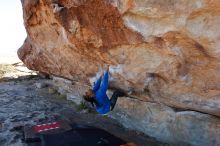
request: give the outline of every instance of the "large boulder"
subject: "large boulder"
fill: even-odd
[[[110,87],[115,88],[120,88],[143,102],[149,102],[157,104],[162,104],[167,107],[179,110],[192,111],[199,114],[208,114],[216,118],[210,122],[220,122],[220,27],[220,2],[216,0],[117,0],[22,0],[24,15],[24,22],[28,35],[26,40],[18,52],[18,56],[30,69],[53,75],[86,84],[93,81],[100,73],[104,69],[106,64],[110,64],[110,75],[111,73]],[[220,134],[216,132],[212,135],[219,138]],[[190,119],[186,118],[183,120],[189,123]],[[217,124],[216,131],[220,129],[219,124]],[[189,144],[196,145],[195,143],[189,142]],[[218,145],[219,141],[213,144]],[[175,114],[174,117],[180,116]],[[190,116],[194,116],[189,112]]]
[[[195,146],[216,146],[220,144],[220,133],[219,118],[214,117],[204,114],[193,111],[181,111],[175,110],[171,108],[157,103],[143,102],[139,101],[136,99],[131,99],[123,97],[124,98],[119,98],[118,102],[115,108],[115,111],[111,113],[111,117],[116,119],[122,124],[126,127],[140,131],[158,139],[158,140],[162,141],[179,146],[186,146],[190,145]]]

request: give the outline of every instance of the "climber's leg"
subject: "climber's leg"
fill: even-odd
[[[116,90],[113,94],[110,100],[111,102],[111,112],[113,110],[117,101],[118,97],[121,97],[127,95],[125,93],[119,90]]]

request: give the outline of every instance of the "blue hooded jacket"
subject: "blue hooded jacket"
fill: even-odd
[[[101,114],[105,114],[110,111],[110,101],[107,95],[106,96],[106,92],[108,88],[108,71],[105,71],[103,77],[101,76],[96,82],[92,90],[93,90],[95,94],[95,98],[97,103],[96,104],[96,111]]]

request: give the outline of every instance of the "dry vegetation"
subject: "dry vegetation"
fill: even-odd
[[[7,64],[0,64],[0,78],[4,77],[5,74],[10,73],[17,72],[17,70],[13,65]]]

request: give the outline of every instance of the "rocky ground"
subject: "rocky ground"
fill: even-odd
[[[159,142],[154,139],[140,133],[133,131],[128,130],[124,128],[114,120],[107,117],[96,114],[93,110],[86,108],[84,104],[76,106],[76,105],[66,100],[65,96],[59,94],[53,87],[50,83],[51,81],[47,79],[43,79],[32,72],[27,72],[21,64],[19,66],[17,63],[16,67],[10,65],[6,66],[1,64],[0,72],[2,77],[0,80],[0,146],[23,146],[22,140],[22,127],[25,125],[29,125],[45,123],[60,120],[65,120],[70,122],[84,124],[93,126],[101,128],[108,131],[113,134],[129,142],[133,142],[140,146],[166,146],[169,144],[163,144]],[[10,68],[11,73],[7,72]]]

